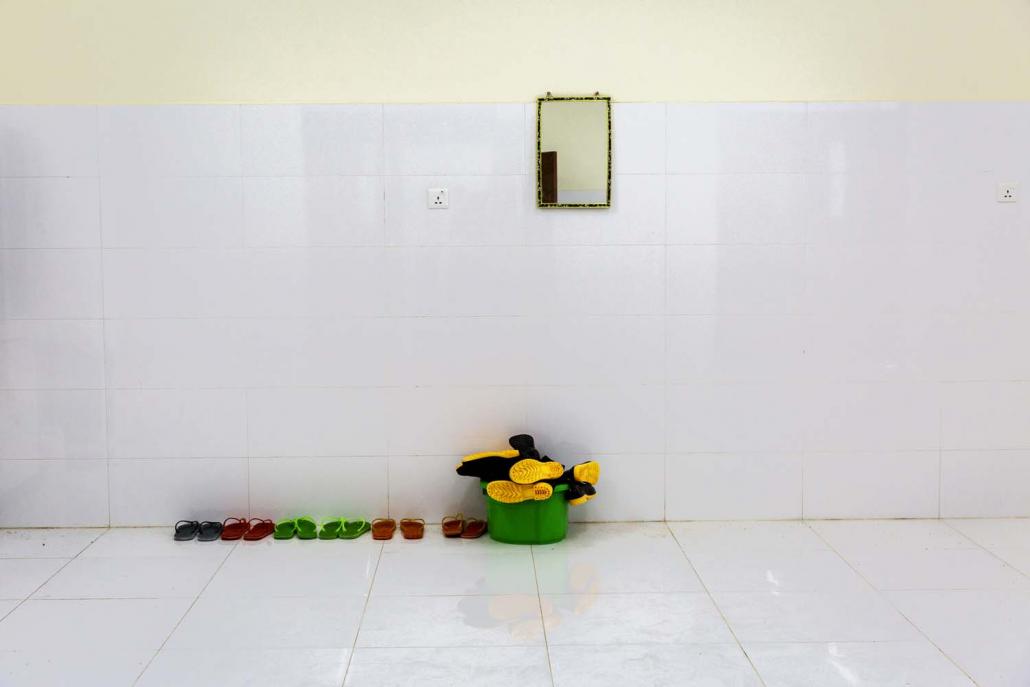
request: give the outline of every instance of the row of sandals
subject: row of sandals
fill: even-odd
[[[222,522],[185,520],[177,522],[174,529],[174,540],[179,541],[192,541],[237,540],[256,541],[271,536],[278,540],[298,539],[309,540],[355,539],[370,531],[374,540],[391,540],[398,527],[397,521],[391,518],[377,518],[370,523],[363,519],[352,520],[333,518],[324,521],[320,527],[313,518],[303,516],[274,523],[272,520],[255,518],[249,519],[230,517]],[[479,539],[487,530],[487,521],[476,518],[466,519],[460,514],[443,517],[441,530],[446,538]],[[401,533],[404,539],[423,539],[426,521],[419,518],[401,518],[399,524]]]

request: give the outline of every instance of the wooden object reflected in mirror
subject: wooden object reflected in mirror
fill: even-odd
[[[540,172],[541,194],[541,202],[545,204],[554,204],[558,202],[557,156],[557,151],[545,151],[540,153]]]

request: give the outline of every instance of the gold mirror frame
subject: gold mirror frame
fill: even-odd
[[[545,96],[537,98],[536,158],[537,176],[536,180],[537,192],[537,208],[611,208],[612,159],[611,97],[601,95],[597,93],[587,96],[554,96],[549,93]],[[541,118],[542,104],[549,101],[604,101],[607,106],[607,128],[608,134],[606,198],[604,203],[543,203],[543,194],[541,160]]]

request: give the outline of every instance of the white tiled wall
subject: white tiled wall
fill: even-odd
[[[475,485],[450,472],[461,453],[501,446],[509,433],[532,431],[545,451],[568,462],[597,456],[605,466],[598,499],[572,513],[582,519],[1030,516],[1030,203],[996,204],[995,184],[1014,180],[1030,192],[1030,104],[1026,103],[872,104],[620,104],[615,107],[614,207],[607,211],[541,211],[534,208],[534,109],[531,105],[0,107],[0,525],[166,524],[182,517],[384,514],[425,516],[481,508]],[[448,186],[450,210],[427,211],[425,189]]]

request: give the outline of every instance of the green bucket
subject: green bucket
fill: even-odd
[[[568,524],[568,505],[564,493],[568,488],[567,483],[555,486],[551,497],[543,501],[530,500],[514,504],[501,503],[486,495],[487,482],[482,481],[481,486],[487,505],[488,532],[491,538],[500,542],[514,544],[549,544],[563,540],[567,534]]]

